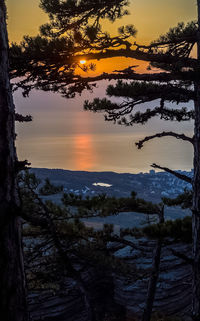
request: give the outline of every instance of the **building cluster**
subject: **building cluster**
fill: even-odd
[[[108,172],[106,182],[100,181],[102,182],[90,182],[86,185],[82,185],[81,183],[79,187],[65,186],[63,191],[67,193],[72,193],[77,195],[88,196],[93,196],[101,193],[105,193],[111,196],[122,197],[126,197],[130,195],[131,191],[136,191],[139,197],[142,197],[149,200],[153,200],[157,201],[163,197],[175,197],[180,194],[184,192],[185,189],[191,189],[191,184],[184,181],[180,179],[169,173],[163,172],[156,172],[152,169],[149,173],[127,174],[119,174],[119,180],[115,179],[113,183],[110,177]],[[177,171],[180,173],[192,178],[192,171],[188,172],[184,171]],[[125,175],[126,176],[122,179],[121,175]]]

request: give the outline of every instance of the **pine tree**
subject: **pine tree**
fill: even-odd
[[[200,58],[199,54],[200,44],[200,1],[197,1],[198,9],[198,22],[191,22],[186,25],[179,23],[177,27],[171,29],[166,35],[162,36],[156,41],[152,42],[149,46],[141,46],[135,43],[136,50],[131,50],[125,54],[127,49],[124,50],[124,55],[130,57],[145,60],[150,62],[150,67],[157,67],[164,72],[138,75],[132,67],[119,71],[117,76],[122,79],[133,79],[134,81],[130,83],[125,83],[120,79],[116,86],[110,85],[107,90],[108,96],[123,97],[127,97],[127,100],[120,104],[112,103],[112,101],[105,99],[101,100],[97,98],[92,102],[85,102],[85,110],[91,110],[95,112],[104,111],[106,120],[117,122],[121,125],[132,126],[135,124],[144,124],[150,119],[155,116],[159,116],[164,120],[186,121],[194,118],[194,136],[190,137],[174,132],[163,132],[148,136],[136,143],[139,149],[143,147],[144,143],[155,138],[159,138],[168,136],[183,140],[192,144],[194,149],[194,175],[192,181],[187,177],[171,170],[155,164],[151,165],[155,168],[163,169],[188,182],[192,183],[192,193],[193,197],[192,208],[193,264],[192,301],[192,313],[194,320],[199,320],[200,316],[200,219],[200,197],[200,174],[199,170],[200,158],[199,160],[200,150],[199,140],[200,134],[200,117],[199,111],[200,107],[199,84],[199,64]],[[142,103],[156,100],[160,98],[160,106],[153,109],[148,109],[144,112],[134,112],[134,107]],[[177,104],[187,103],[192,100],[194,101],[194,110],[188,110],[184,107],[174,109],[165,107],[165,102],[173,102]],[[114,51],[111,49],[102,54],[103,58],[114,56],[122,55],[122,49]],[[192,58],[191,53],[195,44],[197,44],[197,58]],[[88,56],[90,59],[97,58],[99,54],[94,53]]]
[[[62,185],[58,186],[56,186],[52,185],[49,179],[47,178],[46,177],[44,185],[39,189],[39,193],[42,195],[48,195],[57,194],[63,192],[63,187]]]
[[[6,26],[6,9],[4,1],[1,1],[0,6],[0,254],[0,309],[3,320],[8,321],[27,321],[25,280],[23,258],[21,234],[21,222],[19,204],[19,200],[16,180],[17,162],[15,147],[15,140],[14,119],[15,121],[14,106],[9,77],[8,52],[8,42]]]
[[[142,230],[129,230],[120,231],[120,235],[115,233],[112,225],[105,224],[101,230],[86,227],[82,220],[90,217],[90,218],[99,216],[103,217],[123,211],[134,211],[140,213],[153,214],[160,217],[160,224],[163,223],[163,207],[159,204],[153,204],[136,197],[136,193],[132,193],[131,197],[118,199],[110,198],[105,195],[100,195],[90,198],[83,198],[79,195],[67,194],[63,194],[61,206],[41,199],[37,192],[40,181],[31,173],[27,171],[19,176],[20,196],[22,200],[22,210],[21,215],[26,223],[26,227],[23,232],[26,249],[25,253],[26,271],[28,278],[29,291],[34,291],[34,289],[53,289],[55,293],[65,289],[66,280],[72,279],[78,287],[84,300],[84,305],[87,312],[87,321],[107,320],[105,314],[110,315],[109,309],[104,307],[102,312],[98,311],[104,302],[105,293],[98,295],[98,287],[104,286],[104,279],[112,279],[111,274],[116,276],[119,275],[134,281],[145,276],[146,272],[139,269],[133,264],[129,264],[122,259],[114,256],[113,254],[119,246],[129,246],[139,252],[140,248],[131,240],[127,239],[127,235],[137,236],[151,235],[152,231],[148,231],[147,234]],[[146,320],[150,320],[159,272],[160,258],[162,243],[162,237],[158,237],[153,261],[153,268],[147,301],[147,308],[144,314]],[[88,271],[93,271],[98,275],[101,270],[101,281],[97,279],[99,285],[96,289],[97,302],[93,299],[94,294],[88,286],[88,281],[83,280],[84,272],[88,273]],[[110,298],[111,305],[113,304],[114,298]],[[145,253],[141,250],[141,256]],[[124,317],[118,319],[121,321]],[[34,238],[34,242],[30,241]]]
[[[24,95],[28,94],[31,88],[39,88],[41,84],[45,90],[50,90],[63,92],[63,84],[56,85],[56,76],[59,75],[65,83],[74,83],[73,72],[75,67],[72,58],[77,49],[74,46],[74,41],[78,42],[79,32],[75,33],[73,37],[51,40],[39,37],[37,37],[33,40],[27,36],[24,41],[24,52],[18,45],[13,45],[9,53],[6,19],[6,9],[5,0],[0,1],[0,122],[1,126],[0,133],[0,209],[1,223],[0,250],[1,254],[0,263],[0,307],[3,320],[8,321],[26,321],[28,317],[27,313],[26,292],[21,233],[21,207],[16,180],[17,174],[24,166],[27,162],[18,162],[15,147],[15,121],[31,121],[31,115],[23,116],[15,113],[15,110],[12,95],[12,90],[16,88],[10,85],[10,79],[19,76],[25,76],[25,86],[24,81],[20,81],[20,85],[24,90]],[[90,14],[92,9],[94,17],[98,11],[103,17],[107,15],[112,19],[120,15],[120,7],[127,2],[120,0],[110,5],[102,5],[100,1],[99,4],[94,10],[94,3],[90,4],[90,10],[85,10],[81,5],[78,15],[81,15],[83,10],[83,19],[80,23],[86,21]],[[60,55],[62,47],[65,47],[65,56]],[[78,90],[86,85],[80,84],[74,87]],[[26,86],[26,80],[33,84]],[[27,68],[31,69],[32,74],[28,73]],[[67,72],[61,69],[65,65]],[[70,8],[74,8],[72,0]],[[73,96],[73,90],[68,96]],[[53,5],[59,4],[55,0]],[[8,56],[10,57],[10,64],[8,63]],[[60,60],[56,61],[59,55]]]
[[[128,126],[145,123],[154,116],[159,116],[165,120],[187,121],[194,118],[194,136],[190,137],[174,132],[164,132],[146,137],[137,143],[138,148],[142,148],[143,144],[151,139],[169,136],[186,141],[192,144],[194,148],[194,176],[192,180],[193,192],[193,204],[192,208],[193,218],[193,319],[199,319],[200,315],[200,210],[200,180],[199,163],[200,147],[199,143],[200,131],[200,116],[199,112],[200,102],[199,66],[200,38],[200,0],[197,1],[198,9],[198,22],[192,22],[186,25],[181,23],[166,34],[147,46],[131,43],[129,36],[135,36],[137,30],[132,26],[120,27],[118,36],[114,37],[102,31],[100,22],[102,18],[108,18],[112,21],[127,13],[122,7],[127,4],[126,0],[108,3],[96,1],[94,10],[94,1],[51,1],[41,0],[41,6],[50,15],[50,23],[41,28],[41,34],[35,38],[25,37],[21,45],[13,45],[10,50],[11,62],[11,77],[14,78],[26,75],[24,79],[14,85],[14,89],[22,87],[25,97],[32,88],[55,91],[67,97],[74,97],[76,93],[80,93],[85,89],[91,89],[96,81],[104,79],[119,79],[117,85],[108,87],[107,94],[111,96],[121,96],[129,98],[120,105],[106,99],[102,100],[97,99],[93,102],[85,102],[85,109],[95,111],[105,111],[107,120],[113,121]],[[129,57],[150,62],[150,68],[155,66],[164,71],[157,73],[138,74],[131,66],[123,70],[118,70],[111,74],[104,73],[97,77],[82,77],[75,74],[75,68],[79,65],[79,61],[85,57],[89,60],[116,57]],[[156,100],[160,98],[160,105],[152,110],[148,109],[144,112],[134,113],[134,106],[142,103]],[[187,110],[185,107],[172,109],[166,107],[164,102],[174,102],[178,104],[186,103],[194,100],[194,111]],[[167,168],[154,164],[153,168],[161,168],[188,182],[189,178]],[[191,53],[196,43],[198,50],[197,58],[192,58]],[[132,83],[123,83],[122,79],[133,80]],[[92,63],[89,68],[94,68]]]
[[[180,121],[194,120],[194,137],[170,131],[158,133],[146,137],[137,143],[139,149],[143,147],[144,143],[155,138],[172,137],[183,140],[192,144],[194,149],[194,174],[192,182],[188,177],[156,164],[151,165],[155,168],[162,169],[192,184],[193,194],[192,217],[193,223],[193,283],[192,287],[193,297],[193,305],[192,312],[194,319],[200,318],[200,211],[200,172],[199,168],[200,160],[200,145],[199,141],[200,133],[200,91],[199,77],[200,43],[200,0],[197,1],[198,13],[197,22],[191,22],[186,25],[179,23],[176,28],[171,28],[167,34],[154,41],[148,47],[130,41],[130,36],[135,36],[137,30],[132,26],[120,27],[118,36],[112,37],[107,33],[102,32],[100,21],[102,16],[98,15],[94,22],[90,22],[87,17],[85,21],[88,25],[84,24],[80,31],[78,38],[83,47],[78,49],[73,57],[75,63],[84,58],[88,60],[116,57],[128,57],[150,62],[149,68],[156,67],[162,72],[138,74],[132,65],[124,70],[118,70],[111,74],[104,73],[96,77],[85,78],[75,77],[72,87],[61,87],[65,96],[74,95],[76,91],[80,92],[85,88],[90,89],[94,81],[105,79],[119,79],[117,85],[108,87],[107,92],[108,96],[128,97],[123,103],[118,104],[106,99],[101,100],[97,98],[92,102],[85,102],[85,109],[96,112],[105,111],[106,120],[117,122],[122,125],[131,126],[135,124],[144,124],[153,117],[158,116],[163,120]],[[47,5],[47,1],[43,0],[41,5],[50,14],[51,22],[42,29],[43,35],[54,38],[58,33],[62,34],[63,30],[73,29],[72,21],[78,21],[78,15],[76,9],[74,17],[69,2],[57,4],[56,9],[54,1],[51,7]],[[152,101],[160,99],[160,105],[152,109],[148,109],[144,112],[134,112],[134,107],[143,103]],[[166,102],[173,102],[178,105],[187,104],[190,100],[194,100],[194,110],[189,110],[185,107],[171,108],[166,107]],[[197,47],[197,58],[192,58],[191,53],[196,43]],[[133,80],[132,82],[123,82],[122,79]],[[74,2],[78,10],[80,2]],[[39,83],[41,89],[44,85]],[[73,36],[77,36],[74,31]]]
[[[116,37],[112,37],[108,34],[103,34],[98,20],[96,31],[92,33],[92,44],[84,48],[85,52],[75,56],[76,62],[87,57],[87,60],[100,59],[104,59],[114,57],[129,57],[150,62],[150,67],[159,67],[162,72],[141,74],[137,74],[132,66],[123,70],[119,70],[112,74],[103,74],[97,77],[83,79],[86,84],[103,79],[120,79],[116,86],[109,86],[106,93],[111,96],[122,97],[129,98],[121,104],[114,103],[106,99],[101,100],[96,99],[92,102],[85,102],[85,109],[95,111],[93,112],[106,111],[106,120],[114,121],[127,126],[138,124],[144,124],[150,119],[155,116],[160,116],[162,120],[186,121],[194,118],[194,137],[189,137],[184,134],[169,131],[160,133],[146,137],[137,143],[138,148],[142,148],[144,143],[155,138],[167,137],[167,136],[186,141],[192,144],[194,149],[194,175],[192,180],[193,194],[193,204],[192,208],[193,224],[193,283],[192,287],[193,297],[193,304],[192,313],[194,319],[199,319],[200,315],[200,234],[200,223],[199,219],[200,215],[200,174],[199,170],[200,156],[200,147],[199,142],[200,132],[200,118],[199,114],[200,102],[199,84],[200,20],[200,0],[197,1],[198,13],[198,17],[197,22],[192,22],[187,24],[179,23],[176,28],[171,28],[169,32],[152,43],[148,46],[143,46],[136,43],[132,44],[128,38],[130,35],[135,36],[135,28],[131,26],[127,27],[123,27],[119,30],[120,35]],[[144,112],[134,112],[134,107],[139,104],[156,100],[160,98],[160,106],[156,107],[152,110],[148,109]],[[190,100],[194,100],[194,110],[188,110],[184,107],[174,109],[165,107],[166,102],[173,102],[177,104],[187,104]],[[161,168],[190,183],[190,178],[153,163],[153,168]],[[48,30],[53,31],[53,19],[57,18],[55,13],[49,7],[47,12],[51,12],[52,18],[52,23],[48,25]],[[192,58],[191,53],[196,43],[197,45],[197,58]],[[62,18],[61,20],[63,25],[69,26],[69,20],[64,18],[61,13]],[[81,39],[91,35],[83,28]],[[123,79],[134,80],[131,84],[122,82]],[[90,30],[95,30],[92,25]],[[45,1],[42,2],[45,8]]]

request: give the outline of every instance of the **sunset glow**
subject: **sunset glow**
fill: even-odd
[[[85,64],[86,62],[86,60],[80,60],[80,64]]]
[[[116,35],[118,27],[124,24],[134,24],[138,31],[136,43],[146,44],[168,31],[169,28],[175,26],[180,21],[186,22],[194,19],[196,13],[195,5],[191,5],[191,0],[175,0],[162,1],[162,6],[159,0],[151,0],[153,1],[145,0],[142,1],[138,0],[130,1],[129,7],[130,15],[118,20],[113,25],[107,20],[102,21],[104,29],[109,31],[112,36]],[[24,0],[7,0],[8,10],[8,28],[10,41],[18,42],[21,41],[24,34],[33,35],[37,34],[40,25],[48,21],[48,17],[39,7],[39,0],[30,1]],[[95,76],[104,72],[111,72],[116,69],[122,69],[127,67],[127,66],[135,64],[133,60],[129,59],[121,59],[121,56],[113,59],[107,59],[99,61],[91,61],[92,63],[96,63],[96,70],[89,76]],[[145,62],[136,62],[140,65],[136,72],[144,72],[144,68]],[[84,59],[80,59],[79,64],[84,66],[87,61]],[[85,75],[85,71],[77,70],[78,74]],[[30,16],[25,14],[31,10],[34,14]],[[167,14],[168,19],[164,19]],[[193,4],[196,0],[192,0]]]

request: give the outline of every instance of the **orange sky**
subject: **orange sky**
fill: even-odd
[[[158,37],[162,33],[166,32],[171,27],[176,25],[180,21],[190,21],[196,17],[196,0],[130,0],[130,8],[129,6],[130,15],[125,17],[113,24],[105,22],[103,27],[113,33],[120,25],[129,24],[134,24],[138,31],[138,41],[143,42],[147,42]],[[7,0],[8,12],[9,21],[8,19],[9,36],[11,41],[20,41],[23,35],[26,34],[33,35],[37,33],[39,25],[46,22],[48,18],[47,17],[38,6],[39,4],[39,0]]]
[[[130,5],[129,7],[130,15],[118,20],[116,23],[112,24],[106,20],[103,24],[104,29],[114,34],[119,26],[127,24],[134,24],[138,31],[137,38],[137,43],[147,43],[152,40],[157,38],[161,34],[166,32],[171,27],[176,25],[180,21],[188,22],[196,17],[196,0],[135,0],[130,0]],[[7,0],[8,12],[8,28],[10,41],[14,41],[19,42],[25,34],[32,35],[37,34],[39,26],[43,23],[47,22],[48,18],[46,14],[39,8],[39,0]],[[92,75],[97,74],[103,71],[110,72],[116,69],[121,69],[125,68],[129,65],[137,64],[137,62],[132,59],[113,58],[102,61],[96,63],[96,71]],[[140,63],[140,67],[137,71],[142,72],[146,69],[147,63]]]

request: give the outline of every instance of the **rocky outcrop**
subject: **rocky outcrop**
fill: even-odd
[[[190,315],[191,307],[191,266],[183,260],[174,255],[171,251],[172,247],[174,251],[190,255],[192,246],[180,244],[175,244],[168,246],[163,246],[162,251],[159,280],[157,286],[153,311],[160,311],[167,315],[180,315],[185,316]],[[128,258],[129,262],[135,264],[138,269],[144,269],[147,273],[146,277],[140,278],[134,282],[128,282],[123,278],[116,278],[115,283],[115,300],[126,307],[127,315],[128,317],[137,315],[141,316],[143,313],[149,278],[151,272],[152,258],[155,245],[154,241],[140,240],[137,242],[138,250],[132,250],[129,246],[115,253],[116,255],[121,257]],[[142,258],[140,253],[144,253]]]
[[[101,321],[104,320],[105,315],[112,315],[113,319],[122,321],[135,319],[136,317],[140,318],[143,313],[149,277],[151,271],[152,257],[156,242],[143,239],[135,240],[135,249],[128,246],[121,248],[115,252],[116,257],[124,257],[129,264],[133,264],[141,271],[146,272],[143,277],[136,274],[135,281],[131,281],[128,277],[123,276],[109,275],[104,271],[95,271],[91,269],[84,272],[82,276],[91,294],[92,301],[95,307],[96,313]],[[154,311],[160,311],[167,315],[176,315],[189,316],[191,308],[191,266],[182,259],[174,255],[171,250],[172,246],[165,245],[162,250],[160,272],[154,304]],[[49,321],[88,321],[81,294],[75,282],[68,280],[62,293],[56,294],[48,291],[40,292],[36,292],[29,295],[30,316],[32,321],[40,320]],[[190,245],[174,244],[173,249],[178,252],[182,252],[189,255],[191,250]]]
[[[29,294],[29,312],[31,321],[37,321],[41,320],[46,321],[88,321],[87,313],[84,304],[84,300],[80,291],[76,283],[72,280],[68,279],[63,287],[63,290],[56,293],[52,291],[38,291]],[[105,271],[94,271],[94,269],[89,269],[82,273],[82,277],[91,295],[91,299],[94,309],[99,321],[106,320],[107,315],[111,317],[113,321],[121,320],[125,315],[125,309],[114,301],[114,286],[112,277],[109,275],[105,275]]]

